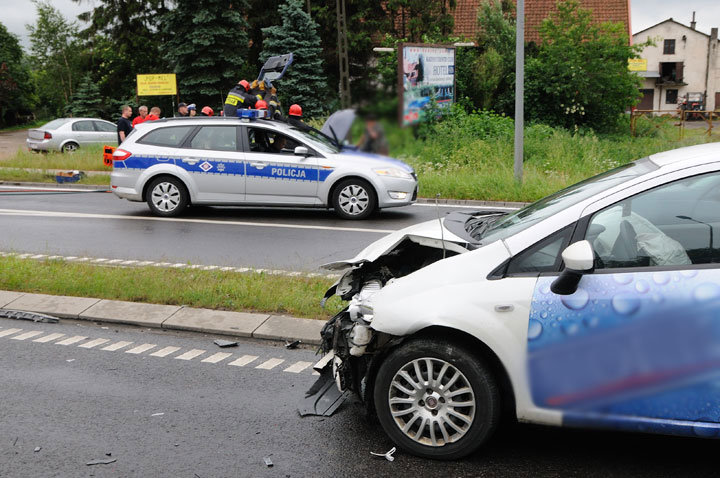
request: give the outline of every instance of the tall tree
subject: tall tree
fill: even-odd
[[[284,77],[276,82],[280,99],[286,109],[292,103],[301,104],[305,116],[311,117],[319,115],[327,110],[328,87],[327,80],[323,73],[321,40],[317,32],[317,26],[305,9],[306,5],[303,0],[287,0],[278,8],[278,17],[283,19],[281,25],[264,28],[265,41],[261,61],[265,61],[268,57],[293,52],[294,62]]]
[[[17,123],[18,115],[23,112],[28,113],[34,99],[34,84],[32,80],[28,64],[25,60],[22,49],[16,36],[8,32],[4,25],[0,22],[0,125],[11,125]]]
[[[72,117],[97,117],[102,115],[103,111],[103,101],[100,95],[100,89],[89,73],[82,77],[74,93],[71,97],[66,107],[67,114]]]
[[[46,0],[33,0],[37,13],[37,19],[34,25],[26,25],[31,41],[31,58],[39,88],[40,102],[46,113],[53,115],[60,113],[74,91],[78,73],[81,50],[77,37],[78,31],[77,24],[68,20],[54,7]]]
[[[173,66],[177,75],[182,97],[188,101],[215,106],[221,105],[228,90],[242,78],[248,41],[247,33],[248,25],[245,19],[247,12],[247,3],[243,0],[237,0],[231,3],[224,0],[177,0],[175,8],[164,15],[162,28],[168,40],[164,48],[166,61]]]
[[[578,0],[569,0],[564,2],[558,1],[557,12],[543,22],[540,29],[541,41],[537,57],[527,59],[526,74],[526,103],[533,106],[526,111],[531,119],[569,128],[585,126],[600,130],[615,126],[620,115],[639,100],[640,79],[627,68],[628,59],[636,57],[645,44],[630,45],[624,24],[608,22],[599,24],[592,21],[591,11],[581,8]]]
[[[457,4],[457,0],[387,0],[386,7],[394,27],[395,37],[407,38],[411,42],[421,42],[423,35],[441,36],[445,37],[452,34],[454,26],[454,19],[453,12]]]

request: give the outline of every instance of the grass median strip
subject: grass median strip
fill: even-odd
[[[21,169],[4,168],[6,169],[0,169],[0,180],[5,181],[9,181],[41,183],[56,183],[56,177],[55,173],[46,171],[28,171]],[[101,175],[86,176],[73,184],[81,184],[106,186],[110,185],[110,174],[99,174]],[[4,164],[0,162],[0,167]]]
[[[340,300],[335,298],[327,302],[325,310],[318,304],[325,293],[334,280],[322,277],[291,277],[255,272],[243,273],[224,271],[211,271],[149,267],[128,268],[100,266],[56,260],[41,261],[11,257],[0,257],[0,290],[96,298],[173,305],[234,311],[261,312],[325,320],[342,308]]]

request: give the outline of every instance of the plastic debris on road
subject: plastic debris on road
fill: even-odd
[[[219,339],[213,341],[213,343],[222,348],[229,347],[233,347],[238,346],[238,342]]]
[[[291,342],[287,341],[285,343],[285,347],[288,349],[295,349],[303,342],[300,340],[296,340]]]
[[[265,465],[269,468],[269,467],[273,467],[273,463],[269,456],[267,457],[265,457],[264,460]]]
[[[0,318],[5,318],[19,320],[27,320],[35,322],[58,323],[59,319],[55,317],[49,315],[30,312],[16,310],[6,309],[0,309]]]
[[[371,452],[369,453],[373,456],[379,457],[383,457],[388,461],[392,462],[396,458],[392,455],[396,452],[396,447],[394,447],[385,453],[379,453]]]
[[[104,464],[109,464],[117,461],[116,459],[112,458],[108,459],[103,459],[93,460],[86,463],[87,466],[97,465]]]

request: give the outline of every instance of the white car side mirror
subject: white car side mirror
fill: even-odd
[[[562,253],[562,257],[565,264],[565,268],[557,279],[553,281],[550,288],[553,293],[561,295],[569,295],[574,293],[577,289],[580,280],[584,274],[593,272],[594,268],[594,254],[591,243],[587,240],[583,240],[572,244],[565,249]]]
[[[310,154],[308,148],[304,146],[298,146],[294,149],[294,153],[295,155],[304,156],[309,156]]]

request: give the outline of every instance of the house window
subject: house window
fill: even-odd
[[[678,90],[676,89],[670,89],[666,90],[666,104],[676,104],[677,102],[678,94]]]
[[[674,54],[675,52],[675,39],[665,39],[664,42],[664,54]]]

